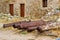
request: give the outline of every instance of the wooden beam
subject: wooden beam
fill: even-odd
[[[25,4],[20,4],[20,16],[23,17],[25,16]]]
[[[14,5],[13,4],[9,4],[9,11],[12,16],[14,15],[14,11],[13,8],[14,10]]]

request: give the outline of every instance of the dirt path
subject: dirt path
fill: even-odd
[[[36,32],[35,34],[33,33],[28,33],[26,34],[15,32],[15,29],[14,31],[12,30],[0,30],[0,40],[55,40],[53,38],[46,36],[36,36]]]

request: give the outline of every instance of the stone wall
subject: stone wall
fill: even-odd
[[[4,0],[1,0],[0,3],[0,12],[7,13],[8,12],[7,10],[8,6],[7,8],[8,5],[8,1]]]
[[[20,11],[19,7],[20,9],[20,4],[23,3],[25,4],[25,17],[29,17],[28,16],[35,18],[39,18],[44,15],[45,15],[46,12],[47,14],[47,10],[43,10],[46,9],[42,7],[42,0],[4,0],[6,1],[2,0],[4,1],[0,1],[0,10],[1,8],[0,12],[7,13],[9,13],[9,4],[12,4],[13,2],[14,6],[14,14],[18,15],[19,17],[20,15]],[[58,7],[60,4],[59,2],[58,4],[59,0],[48,0],[48,7],[45,8],[49,10],[50,10],[58,8]]]

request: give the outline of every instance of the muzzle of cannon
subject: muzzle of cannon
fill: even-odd
[[[5,24],[4,23],[3,28],[5,28],[13,26],[15,24],[26,23],[30,21],[20,21],[18,22],[11,23]]]

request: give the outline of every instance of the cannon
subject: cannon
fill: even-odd
[[[42,25],[46,25],[48,22],[41,20],[37,20],[39,21],[21,21],[13,23],[5,24],[3,26],[4,28],[12,26],[15,28],[19,29],[20,30],[28,30],[26,31],[31,32],[35,30],[36,30],[40,32],[44,31],[42,29]]]

